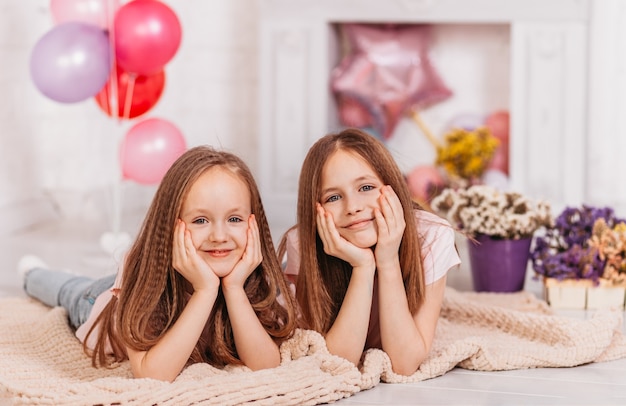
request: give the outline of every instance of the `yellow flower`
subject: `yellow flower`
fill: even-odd
[[[468,180],[478,179],[482,176],[492,158],[499,144],[498,139],[493,136],[487,127],[481,127],[472,131],[461,129],[454,129],[444,136],[444,146],[437,148],[437,155],[436,164],[441,166],[453,177],[459,177]]]

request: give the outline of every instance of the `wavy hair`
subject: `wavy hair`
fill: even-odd
[[[126,346],[142,352],[153,347],[176,321],[186,305],[188,298],[185,294],[186,280],[172,266],[172,246],[176,221],[179,217],[183,202],[195,181],[208,170],[219,166],[232,172],[247,185],[251,196],[251,208],[259,227],[263,259],[245,282],[244,288],[255,312],[262,325],[278,344],[292,335],[295,327],[295,302],[286,284],[273,244],[269,227],[257,185],[247,165],[236,155],[207,146],[199,146],[190,149],[174,162],[160,183],[137,237],[125,258],[123,275],[119,298],[114,297],[96,321],[100,328],[96,346],[91,354],[93,366],[110,366],[114,363],[127,359]],[[190,357],[188,363],[206,362],[217,367],[229,364],[241,364],[235,347],[234,338],[224,298],[221,288],[205,328]],[[107,341],[111,345],[113,355],[107,354]],[[277,300],[279,296],[285,302],[281,305]],[[88,334],[94,331],[95,324]]]

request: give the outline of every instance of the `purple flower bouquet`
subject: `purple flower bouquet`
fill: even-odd
[[[601,218],[605,221],[608,227],[612,228],[617,224],[625,221],[616,217],[613,209],[609,207],[597,208],[592,206],[582,205],[582,207],[568,207],[556,218],[554,227],[548,228],[545,235],[536,237],[534,247],[531,252],[531,260],[536,274],[560,280],[567,279],[589,279],[597,283],[603,275],[607,259],[602,259],[598,249],[590,243],[596,221]]]

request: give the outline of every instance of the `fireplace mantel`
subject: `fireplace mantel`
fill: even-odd
[[[465,23],[488,23],[522,21],[584,21],[588,19],[589,0],[416,0],[260,0],[262,19],[289,21],[298,20],[379,22],[416,23],[444,23],[448,22]]]
[[[310,145],[321,136],[337,128],[336,115],[328,84],[329,73],[336,62],[337,46],[333,25],[342,22],[382,22],[413,23],[510,24],[510,41],[509,110],[511,118],[510,141],[510,183],[512,188],[555,203],[577,204],[585,199],[585,151],[588,114],[588,40],[591,17],[589,0],[319,0],[260,0],[260,100],[259,181],[268,216],[274,229],[280,232],[295,222],[297,183],[301,163]]]

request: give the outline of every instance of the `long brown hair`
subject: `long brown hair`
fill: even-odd
[[[192,185],[206,171],[217,166],[227,169],[236,175],[248,186],[251,197],[251,208],[259,227],[263,258],[261,263],[246,280],[244,288],[257,316],[268,333],[279,343],[293,333],[295,322],[295,302],[288,289],[275,252],[269,227],[257,185],[247,165],[239,158],[233,154],[206,146],[190,148],[174,163],[162,179],[136,239],[126,256],[119,298],[113,298],[96,321],[100,326],[100,332],[92,356],[94,366],[102,365],[107,366],[126,359],[126,346],[142,352],[151,348],[176,321],[183,310],[188,299],[185,294],[186,280],[172,267],[172,246],[176,220],[179,218],[182,205]],[[220,290],[206,327],[187,363],[206,362],[218,367],[230,364],[240,364],[224,298]],[[113,357],[106,355],[107,339],[113,350]],[[276,300],[280,294],[284,300],[284,307]]]
[[[423,266],[421,255],[421,239],[418,234],[414,210],[421,209],[412,199],[404,178],[392,155],[382,143],[372,136],[357,129],[347,129],[340,132],[327,135],[318,140],[309,150],[302,165],[299,182],[297,213],[297,224],[300,252],[300,266],[296,286],[296,296],[304,322],[310,328],[325,333],[329,330],[338,314],[350,280],[352,268],[347,262],[325,253],[316,226],[316,203],[321,201],[321,173],[326,162],[333,153],[339,150],[345,150],[359,155],[368,163],[385,184],[391,185],[402,203],[406,225],[399,251],[400,265],[410,311],[415,314],[423,300],[424,288]],[[279,247],[279,257],[283,257],[286,238],[286,233]]]

